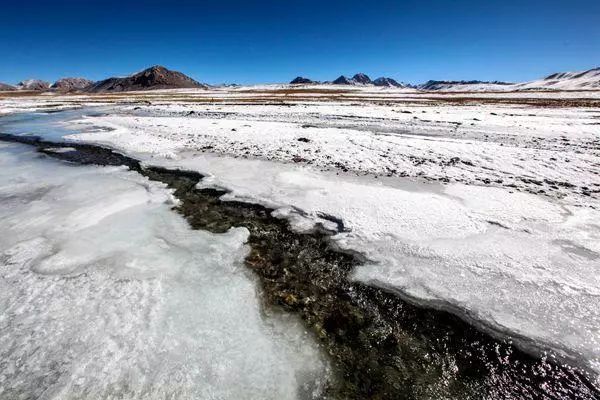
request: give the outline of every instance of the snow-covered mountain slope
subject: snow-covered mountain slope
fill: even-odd
[[[46,90],[50,87],[49,83],[41,80],[35,79],[30,79],[19,82],[16,87],[20,90]]]
[[[496,81],[489,82],[487,81],[479,81],[475,80],[469,81],[441,81],[431,80],[417,87],[420,89],[430,91],[448,91],[452,92],[471,91],[503,91],[508,89],[506,88],[512,88],[513,84],[504,82]]]
[[[358,73],[354,75],[351,80],[356,84],[358,84],[369,85],[373,83],[369,76],[363,73]]]
[[[380,77],[372,81],[369,76],[363,73],[357,73],[351,78],[347,78],[346,76],[342,75],[335,80],[330,83],[337,85],[369,86],[392,87],[401,88],[406,86],[389,77]]]
[[[0,82],[0,91],[13,91],[17,89],[14,86],[10,85]]]
[[[537,89],[571,90],[600,89],[600,67],[585,71],[575,72],[565,72],[552,74],[543,79],[515,85],[518,90]]]
[[[93,81],[83,78],[61,78],[54,83],[50,88],[61,91],[82,90],[94,83]]]
[[[574,72],[562,72],[552,74],[542,79],[526,82],[513,84],[504,82],[494,81],[490,82],[482,81],[439,81],[431,80],[419,86],[418,89],[429,91],[463,92],[510,91],[537,90],[600,90],[600,68],[595,68],[586,71]]]
[[[386,77],[381,77],[376,79],[372,82],[375,86],[388,87],[395,87],[400,88],[405,87],[405,85],[396,81],[394,79]]]

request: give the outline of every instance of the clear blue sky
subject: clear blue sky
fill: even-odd
[[[0,82],[11,83],[33,77],[51,81],[64,76],[81,76],[96,80],[115,75],[126,75],[154,64],[161,64],[208,83],[235,82],[240,83],[285,82],[299,75],[321,80],[334,79],[339,75],[364,72],[372,77],[389,76],[405,82],[418,83],[430,79],[472,79],[518,81],[534,79],[555,71],[587,69],[600,66],[600,0],[520,0],[492,1],[484,0],[362,1],[294,0],[242,1],[180,1],[176,0],[146,1],[81,0],[69,1],[2,0],[0,23]]]

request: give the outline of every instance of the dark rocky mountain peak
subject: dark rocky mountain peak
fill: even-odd
[[[292,84],[314,84],[319,82],[314,81],[304,77],[298,76],[289,83]]]
[[[56,81],[50,88],[60,91],[65,91],[82,90],[93,84],[94,82],[90,80],[83,78],[75,78],[69,77],[71,78],[62,78]]]
[[[17,89],[14,86],[3,83],[0,82],[0,91],[13,91]]]
[[[17,85],[17,89],[22,90],[42,91],[45,90],[49,89],[49,84],[48,82],[36,79],[28,79],[30,80],[25,80],[18,83]]]
[[[357,73],[352,77],[352,81],[353,81],[356,83],[367,85],[372,83],[371,79],[365,74],[363,73]]]
[[[381,77],[374,80],[373,83],[375,86],[386,87],[396,87],[401,88],[406,86],[402,84],[391,78],[385,77]]]
[[[425,83],[418,86],[419,89],[424,90],[438,90],[445,89],[449,86],[454,86],[469,85],[480,84],[503,85],[512,85],[512,83],[499,81],[491,81],[469,80],[452,81],[434,80],[430,80]]]
[[[97,82],[87,88],[86,91],[93,92],[114,92],[144,90],[186,88],[206,88],[206,85],[200,83],[180,72],[170,70],[162,66],[157,65],[144,70],[128,77],[121,78],[115,77]]]
[[[353,83],[353,81],[352,81],[343,75],[342,75],[332,82],[333,84],[346,85],[352,85]]]

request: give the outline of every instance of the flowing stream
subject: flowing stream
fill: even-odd
[[[21,136],[9,128],[0,137],[4,143],[17,142],[28,144],[40,157],[16,144],[1,147],[4,172],[0,175],[2,223],[11,238],[0,240],[3,317],[0,321],[0,356],[2,393],[18,398],[59,398],[63,395],[126,396],[173,398],[259,398],[522,399],[538,398],[571,399],[600,398],[594,379],[584,371],[568,365],[551,354],[537,356],[523,352],[509,341],[488,335],[448,312],[414,305],[393,294],[349,279],[353,268],[365,261],[359,255],[338,250],[328,238],[334,233],[318,227],[311,233],[297,233],[263,206],[219,199],[226,192],[195,187],[203,176],[194,172],[142,166],[137,160],[98,146],[61,142],[55,137]],[[128,184],[108,182],[116,176]],[[88,193],[94,201],[82,205]],[[258,296],[251,288],[256,281]]]

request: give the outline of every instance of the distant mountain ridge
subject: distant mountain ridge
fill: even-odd
[[[49,89],[50,85],[48,82],[36,79],[30,79],[19,82],[16,87],[18,90],[22,90],[43,91]]]
[[[352,82],[359,84],[367,85],[372,83],[371,79],[365,74],[363,73],[356,73],[351,79]]]
[[[497,81],[463,80],[431,80],[419,85],[414,86],[400,82],[388,77],[381,77],[374,80],[364,73],[357,73],[352,78],[342,75],[333,81],[325,82],[316,81],[299,75],[289,83],[293,85],[324,85],[373,86],[391,88],[413,88],[424,91],[472,92],[499,91],[584,90],[600,90],[600,68],[593,68],[585,71],[553,73],[541,79],[522,83],[512,83]],[[12,91],[16,90],[39,91],[55,90],[60,92],[81,91],[93,93],[135,91],[140,90],[190,88],[208,88],[209,86],[199,82],[180,72],[170,70],[162,66],[157,65],[126,77],[114,77],[95,82],[82,78],[63,78],[56,81],[52,86],[47,82],[36,79],[23,80],[14,86],[4,83],[0,83],[0,91]]]
[[[407,85],[400,83],[395,80],[391,78],[383,77],[381,77],[374,80],[373,83],[375,86],[388,87],[396,87],[398,88],[407,87]]]
[[[435,91],[438,90],[446,90],[456,88],[462,88],[473,87],[477,85],[498,86],[514,85],[513,83],[498,81],[481,81],[477,80],[463,81],[448,81],[430,80],[425,83],[417,86],[418,89]]]
[[[563,90],[600,89],[600,67],[584,71],[574,72],[566,72],[554,73],[540,80],[528,82],[516,85],[517,90],[532,90],[536,89],[557,90]]]
[[[62,78],[58,80],[49,87],[59,91],[65,91],[82,90],[88,87],[94,83],[93,81],[83,78],[74,78]]]
[[[94,93],[111,92],[117,92],[143,90],[184,88],[206,88],[207,86],[178,71],[173,71],[161,66],[156,65],[130,76],[121,78],[117,77],[109,78],[95,83],[85,89],[85,91]]]
[[[498,81],[464,80],[431,80],[419,85],[411,85],[399,82],[391,78],[382,77],[372,80],[365,73],[359,73],[350,78],[343,75],[330,82],[317,82],[300,76],[289,83],[296,84],[323,84],[365,86],[374,86],[394,88],[413,88],[424,91],[472,92],[497,91],[556,90],[600,90],[600,68],[594,68],[589,70],[577,72],[564,72],[554,73],[542,79],[523,83],[514,83]]]
[[[3,83],[0,82],[0,91],[13,91],[18,90],[14,86]]]
[[[333,84],[342,85],[353,85],[355,82],[343,75],[342,75],[336,79],[332,82]]]
[[[381,77],[374,80],[371,80],[369,76],[363,73],[357,73],[351,78],[342,75],[330,82],[322,82],[316,81],[300,76],[298,76],[289,83],[293,85],[306,84],[323,84],[346,85],[358,85],[367,86],[371,85],[383,87],[396,87],[401,88],[407,86],[402,84],[391,78]]]
[[[595,68],[584,71],[574,72],[564,72],[554,73],[538,80],[520,83],[511,83],[496,81],[487,82],[485,81],[429,81],[424,84],[418,86],[418,89],[429,91],[447,91],[451,92],[466,91],[525,91],[556,90],[600,90],[600,68]]]
[[[311,80],[310,79],[299,76],[289,82],[293,85],[302,84],[317,84],[320,82]]]

